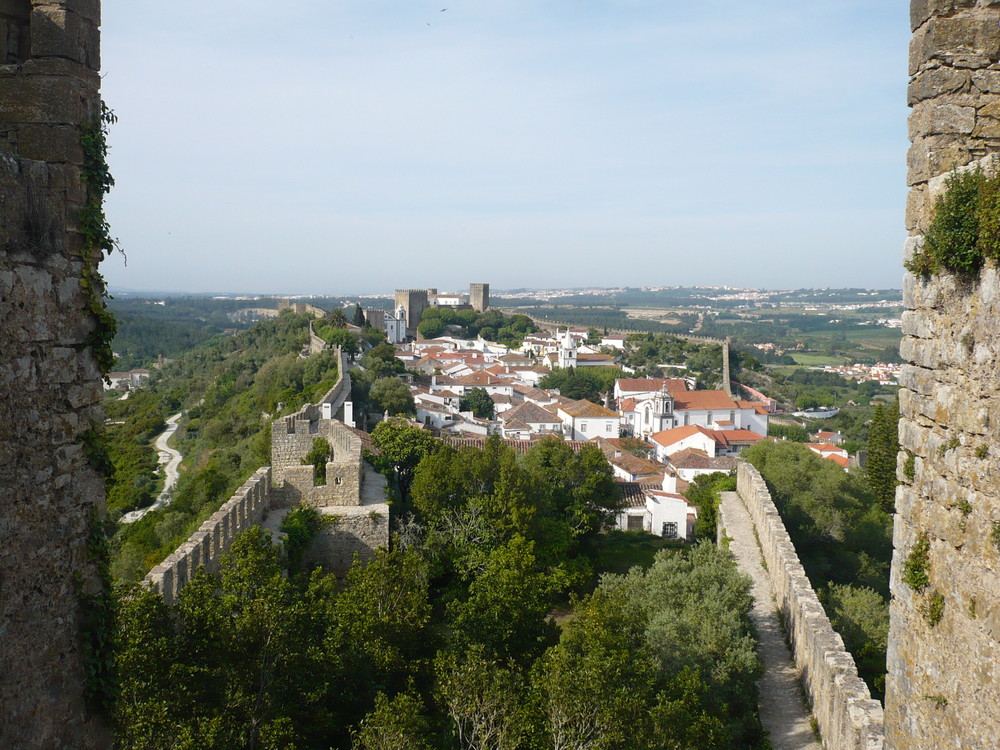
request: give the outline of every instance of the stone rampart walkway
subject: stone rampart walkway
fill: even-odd
[[[758,632],[758,650],[766,672],[758,683],[760,715],[764,729],[768,731],[773,750],[822,750],[811,730],[808,711],[798,680],[798,674],[785,640],[785,636],[777,614],[770,580],[762,564],[762,559],[750,516],[736,492],[721,493],[720,517],[727,536],[731,537],[730,548],[740,569],[752,578],[755,603],[751,615]]]

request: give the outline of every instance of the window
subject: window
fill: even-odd
[[[19,64],[27,60],[30,55],[30,20],[32,8],[30,0],[8,0],[0,4],[0,64]]]
[[[581,422],[580,425],[580,431],[586,433],[587,431],[587,423],[585,422]]]
[[[663,522],[662,527],[662,537],[669,539],[676,539],[678,536],[678,524],[675,522]]]
[[[606,432],[608,433],[612,433],[613,431],[613,427],[612,423],[608,422],[606,425]]]
[[[642,531],[644,527],[643,521],[643,517],[639,515],[627,515],[627,531]]]

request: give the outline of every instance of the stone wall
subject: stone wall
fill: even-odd
[[[330,347],[326,341],[316,334],[314,328],[314,321],[309,321],[309,341],[308,350],[310,355],[316,354]]]
[[[836,750],[875,750],[884,746],[883,710],[879,702],[871,698],[867,685],[858,675],[853,657],[846,651],[841,636],[835,632],[807,577],[763,479],[752,465],[741,461],[738,470],[738,492],[752,519],[773,588],[777,607],[782,616],[803,687],[822,735],[824,747]]]
[[[338,421],[323,417],[320,406],[309,404],[293,415],[276,420],[272,426],[272,462],[274,493],[274,506],[289,507],[303,503],[317,507],[359,505],[362,486],[362,443],[358,436]],[[331,446],[332,457],[326,466],[326,485],[316,485],[313,478],[313,466],[301,464],[317,438],[325,438]]]
[[[308,561],[342,576],[349,570],[355,559],[366,561],[372,558],[376,549],[388,546],[389,534],[389,509],[386,503],[375,505],[320,509],[321,514],[330,519],[330,523],[322,528],[313,541],[307,556]]]
[[[84,703],[85,669],[81,633],[85,626],[80,594],[95,594],[100,584],[86,547],[92,518],[103,514],[104,482],[89,464],[82,442],[86,433],[101,424],[101,373],[86,342],[94,327],[80,282],[85,263],[78,227],[78,214],[86,199],[79,124],[95,120],[99,112],[99,42],[100,4],[98,0],[20,1],[3,6],[0,70],[0,357],[0,458],[0,707],[0,747],[94,748],[110,746],[110,735]]]
[[[1000,329],[1000,281],[996,267],[989,264],[977,280],[962,281],[945,274],[927,279],[905,275],[902,356],[907,362],[900,376],[900,454],[892,569],[886,712],[888,745],[899,750],[937,747],[1000,748],[1000,562],[1000,486],[1000,398]],[[945,173],[1000,150],[1000,4],[995,0],[912,0],[911,19],[914,34],[910,52],[910,136],[913,143],[908,158],[907,255],[919,247],[931,219],[934,197],[944,188]],[[926,570],[930,584],[917,592],[903,581],[904,568],[926,539]]]
[[[144,581],[163,596],[167,604],[174,602],[181,589],[191,578],[198,567],[203,566],[213,572],[217,570],[221,555],[228,549],[236,535],[262,522],[270,506],[271,472],[269,466],[260,469],[190,537],[185,543],[147,574]]]

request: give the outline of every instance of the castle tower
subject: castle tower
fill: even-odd
[[[428,306],[428,290],[409,289],[395,291],[395,300],[394,307],[398,310],[401,306],[406,314],[406,333],[410,336],[416,336],[416,327],[420,323],[423,312]]]
[[[88,310],[100,309],[100,299],[85,290],[102,288],[93,275],[101,254],[81,233],[80,211],[99,194],[93,169],[89,185],[85,178],[82,124],[99,127],[101,111],[99,92],[99,0],[1,0],[0,11],[0,231],[0,393],[0,527],[4,543],[0,547],[0,621],[3,631],[0,653],[0,747],[110,747],[95,690],[108,657],[84,653],[103,636],[93,606],[106,590],[87,540],[103,512],[104,481],[91,465],[97,463],[96,438],[101,425],[101,375],[94,344],[110,334]],[[86,153],[92,160],[95,155],[92,139]],[[84,676],[96,668],[98,680]]]
[[[902,355],[906,361],[900,380],[900,453],[894,534],[886,704],[887,745],[898,750],[946,747],[1000,747],[1000,525],[1000,369],[1000,339],[996,334],[1000,313],[1000,274],[991,262],[967,282],[947,273],[905,276]],[[945,189],[948,171],[1000,151],[1000,9],[993,3],[912,1],[909,96],[911,145],[909,156],[906,258],[918,252],[932,217],[935,197]]]
[[[489,283],[470,283],[469,303],[476,312],[484,312],[490,307],[489,287]]]

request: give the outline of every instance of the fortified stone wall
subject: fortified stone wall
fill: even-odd
[[[173,603],[181,590],[191,578],[198,567],[203,566],[213,572],[217,571],[221,555],[228,549],[236,535],[262,522],[270,506],[271,472],[269,466],[260,469],[184,543],[173,553],[148,573],[144,581],[161,594],[167,604]]]
[[[330,519],[330,523],[322,528],[314,539],[307,556],[310,563],[319,565],[340,575],[345,575],[356,558],[363,561],[371,559],[376,549],[388,546],[389,534],[389,506],[383,502],[377,505],[321,509],[322,514]]]
[[[85,265],[99,259],[85,257],[77,219],[88,195],[82,176],[81,123],[95,123],[100,110],[99,45],[100,4],[98,0],[9,0],[0,5],[0,351],[0,458],[0,707],[0,747],[110,747],[110,736],[85,705],[85,661],[82,632],[92,626],[85,621],[80,597],[100,591],[96,567],[86,550],[93,519],[103,514],[104,483],[88,462],[84,446],[86,434],[100,425],[101,374],[87,342],[95,327],[81,283]]]
[[[321,408],[310,403],[293,415],[276,420],[272,426],[272,463],[275,507],[290,507],[302,503],[318,507],[360,505],[362,478],[362,444],[359,437],[337,420],[322,418]],[[325,438],[331,446],[332,457],[326,466],[326,485],[316,485],[313,478],[313,466],[301,464],[317,438]]]
[[[293,302],[288,298],[278,298],[278,310],[279,312],[285,309],[291,309],[297,315],[310,315],[316,318],[322,318],[326,316],[327,311],[307,303]]]
[[[902,356],[907,362],[900,376],[900,454],[892,572],[886,711],[888,745],[899,750],[937,747],[1000,748],[1000,546],[1000,412],[1000,328],[1000,281],[996,267],[990,263],[977,280],[963,281],[947,274],[926,278],[905,275]],[[932,216],[934,198],[944,186],[946,172],[1000,150],[1000,4],[994,0],[954,2],[912,0],[911,19],[914,34],[910,50],[910,136],[913,143],[908,158],[907,256],[919,248]],[[903,580],[906,566],[926,572],[929,584],[917,591]]]
[[[309,346],[308,348],[310,355],[316,354],[324,350],[329,348],[329,344],[323,339],[315,333],[313,321],[310,321],[309,326]]]
[[[753,521],[774,593],[777,608],[782,615],[802,684],[823,738],[824,747],[839,750],[876,750],[884,746],[883,710],[879,702],[871,698],[867,685],[858,675],[853,656],[845,649],[841,636],[834,630],[807,577],[763,479],[752,465],[742,461],[738,468],[737,490]]]

